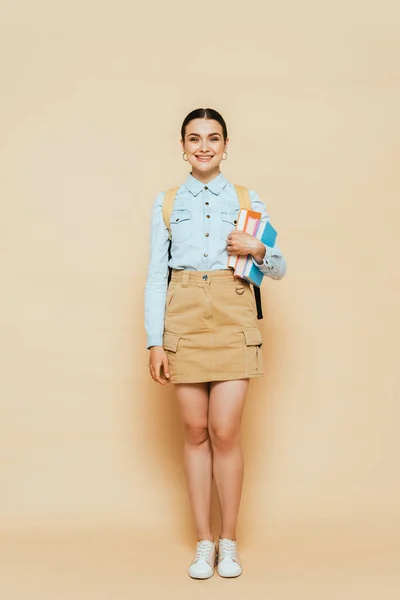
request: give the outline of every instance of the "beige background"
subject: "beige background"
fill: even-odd
[[[181,464],[182,431],[171,389],[159,389],[148,377],[143,320],[143,293],[147,267],[151,206],[158,192],[181,183],[188,173],[179,147],[180,125],[189,110],[210,105],[225,115],[231,139],[229,158],[222,166],[228,179],[256,190],[268,207],[289,267],[284,281],[263,283],[266,377],[253,383],[242,424],[246,471],[238,535],[247,568],[230,593],[254,596],[337,598],[338,573],[349,573],[339,597],[397,597],[394,565],[400,530],[399,417],[400,386],[398,360],[400,282],[398,260],[400,123],[399,10],[395,1],[322,3],[313,0],[239,4],[171,2],[139,6],[127,1],[17,1],[0,3],[1,125],[1,315],[0,525],[4,538],[1,578],[10,598],[57,589],[57,596],[153,598],[173,580],[175,597],[204,590],[185,576],[195,541]],[[215,577],[208,588],[230,584]],[[165,579],[156,585],[151,568]],[[214,526],[218,535],[218,518],[214,502]],[[370,579],[378,565],[381,579]],[[14,584],[23,573],[25,583]]]

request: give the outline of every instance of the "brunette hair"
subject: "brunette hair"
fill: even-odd
[[[215,120],[219,122],[222,127],[224,142],[228,136],[227,127],[225,121],[220,113],[215,110],[211,108],[199,108],[190,112],[185,118],[182,124],[181,131],[181,135],[183,142],[185,138],[185,133],[188,123],[195,119],[202,118]]]

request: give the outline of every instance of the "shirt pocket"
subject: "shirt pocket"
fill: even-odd
[[[177,243],[181,243],[190,238],[191,234],[192,212],[186,209],[175,209],[171,212],[170,225],[171,231],[171,235],[173,242]]]
[[[221,212],[221,238],[225,241],[230,233],[236,228],[238,215],[238,210],[233,210],[229,211]]]

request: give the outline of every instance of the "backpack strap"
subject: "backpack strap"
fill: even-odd
[[[170,189],[165,192],[163,200],[162,209],[162,213],[165,225],[169,232],[169,239],[171,239],[170,222],[171,215],[175,199],[179,186]]]
[[[245,209],[252,210],[252,205],[250,197],[248,190],[245,186],[237,185],[235,185],[235,189],[238,197],[239,203],[241,209]]]
[[[172,210],[174,205],[175,199],[179,186],[170,189],[165,192],[162,205],[162,214],[164,222],[169,234],[169,238],[170,242],[168,248],[168,262],[171,258],[171,237],[170,222]],[[169,266],[168,271],[167,285],[170,284],[172,272]]]

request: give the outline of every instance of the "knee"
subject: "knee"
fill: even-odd
[[[207,441],[209,436],[207,426],[188,426],[188,424],[185,428],[186,442],[191,445],[196,446],[200,445]]]
[[[233,431],[221,428],[210,429],[210,436],[213,448],[217,450],[226,452],[232,450],[239,442],[239,434],[237,431]]]

